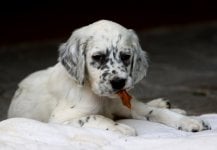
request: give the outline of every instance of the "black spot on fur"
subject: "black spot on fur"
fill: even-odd
[[[116,58],[116,52],[114,50],[113,55],[113,57]]]
[[[81,127],[84,125],[84,122],[81,120],[78,121],[78,122]]]
[[[151,115],[153,112],[153,110],[152,110],[147,114]]]
[[[148,116],[147,114],[146,118],[148,121],[150,120],[150,116],[153,112],[153,110],[149,111]]]
[[[106,130],[109,130],[107,127]]]
[[[86,117],[86,122],[88,122],[90,118],[90,116]]]
[[[113,124],[116,126],[119,124],[117,123]]]
[[[114,62],[111,58],[110,61],[109,61],[112,66],[114,63]]]
[[[101,65],[100,69],[102,70],[107,69],[109,69],[108,65],[106,64],[102,65]]]
[[[106,51],[106,56],[109,56],[110,52],[109,48],[107,48]]]
[[[211,130],[211,126],[210,128],[203,120],[202,123],[204,130]]]
[[[113,71],[112,69],[112,73],[115,74],[118,72],[114,70]]]
[[[106,75],[107,77],[109,75],[108,71],[107,71],[102,74],[102,78],[105,82]]]
[[[168,100],[166,103],[168,109],[171,109],[171,104]]]
[[[178,127],[178,130],[182,130],[182,127]]]
[[[74,105],[70,107],[72,109],[76,106]]]
[[[140,57],[139,59],[138,57],[137,62],[141,62],[142,61]]]

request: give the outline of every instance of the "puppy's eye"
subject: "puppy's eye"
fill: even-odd
[[[121,60],[125,63],[129,61],[131,56],[132,55],[126,54],[121,54],[120,56]]]
[[[96,54],[98,55],[94,55],[93,54],[92,59],[100,63],[103,63],[105,60],[106,56],[103,54]]]

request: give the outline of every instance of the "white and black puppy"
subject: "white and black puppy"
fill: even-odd
[[[123,105],[116,93],[121,90],[129,90],[145,76],[148,66],[146,53],[142,49],[139,43],[137,35],[131,30],[127,29],[120,25],[110,21],[102,20],[76,30],[72,34],[68,41],[60,46],[59,51],[59,61],[56,65],[44,70],[36,72],[28,76],[20,83],[11,103],[8,113],[8,117],[23,117],[30,118],[45,122],[52,122],[64,124],[69,124],[81,127],[90,127],[119,132],[128,135],[136,135],[135,131],[133,128],[123,124],[117,123],[112,120],[115,116],[139,119],[147,119],[151,121],[159,122],[178,129],[195,132],[203,130],[210,129],[210,125],[203,121],[194,119],[172,110],[168,109],[168,103],[162,99],[154,100],[146,104],[139,101],[134,98],[131,100],[132,110]]]

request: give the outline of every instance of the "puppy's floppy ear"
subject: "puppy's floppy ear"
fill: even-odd
[[[71,76],[78,84],[83,85],[84,85],[85,75],[85,50],[86,48],[85,43],[81,43],[81,40],[72,36],[68,41],[60,46],[59,51],[59,60]]]
[[[143,79],[143,78],[146,74],[148,67],[148,60],[146,52],[143,50],[142,49],[139,43],[138,37],[137,37],[136,33],[132,30],[130,28],[129,32],[130,31],[132,35],[132,45],[134,49],[134,53],[131,68],[131,73],[133,80],[135,84],[139,82],[139,81]]]

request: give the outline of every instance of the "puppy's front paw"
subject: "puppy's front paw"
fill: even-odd
[[[147,103],[147,105],[152,106],[150,107],[164,108],[169,108],[170,109],[171,108],[171,104],[168,99],[160,98],[156,98],[158,99],[155,99]]]
[[[202,120],[197,119],[189,117],[184,117],[181,119],[180,120],[177,127],[180,130],[182,130],[190,132],[196,132],[204,130],[211,130],[211,128],[208,122],[206,122]]]
[[[109,129],[106,130],[108,130],[116,132],[129,136],[136,136],[136,130],[133,128],[124,124],[116,123],[115,123],[114,127]]]

